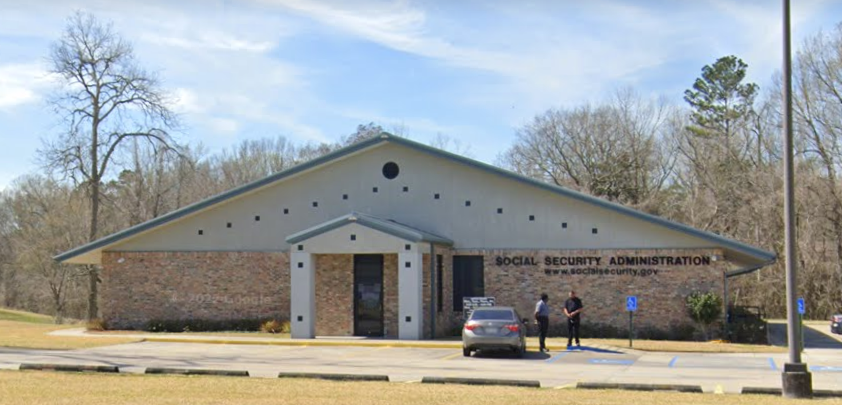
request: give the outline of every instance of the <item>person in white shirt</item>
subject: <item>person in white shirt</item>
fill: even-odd
[[[548,351],[545,342],[548,331],[549,323],[549,314],[550,312],[548,304],[547,306],[548,296],[546,293],[541,293],[541,299],[536,303],[535,314],[535,321],[539,328],[539,338],[540,350],[541,352]]]

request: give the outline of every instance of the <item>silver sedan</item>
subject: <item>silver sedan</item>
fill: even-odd
[[[526,328],[517,312],[512,307],[481,307],[474,310],[462,329],[463,352],[464,356],[469,357],[473,351],[486,350],[511,350],[519,357],[523,356],[526,351]]]

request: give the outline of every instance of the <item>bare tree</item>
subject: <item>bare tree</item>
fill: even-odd
[[[519,173],[559,185],[569,187],[609,199],[643,207],[653,207],[649,203],[660,191],[671,174],[675,154],[669,142],[674,125],[669,125],[674,114],[672,108],[662,103],[643,99],[630,90],[619,91],[611,101],[594,106],[585,105],[570,109],[549,110],[518,130],[516,143],[499,158],[501,164]]]
[[[18,180],[13,194],[7,197],[5,203],[14,215],[16,266],[28,275],[29,280],[33,282],[39,292],[43,291],[49,298],[56,323],[62,323],[65,316],[66,305],[78,280],[78,274],[72,266],[55,262],[51,258],[51,253],[61,250],[64,246],[71,246],[85,240],[85,232],[79,230],[76,221],[85,215],[84,200],[75,197],[69,188],[58,184],[54,181],[40,176],[27,176]]]
[[[85,188],[90,202],[90,221],[87,240],[94,241],[99,235],[99,223],[102,183],[125,141],[131,139],[139,139],[168,148],[176,148],[170,133],[177,125],[177,118],[170,108],[171,101],[161,88],[156,76],[141,68],[135,58],[132,46],[114,31],[112,24],[99,22],[93,15],[77,12],[70,17],[62,37],[54,44],[49,57],[52,72],[62,78],[62,86],[51,99],[51,104],[66,121],[66,131],[54,139],[46,142],[42,152],[44,161]],[[95,267],[87,270],[89,278],[88,319],[96,318],[98,313],[97,298],[98,273]]]
[[[472,158],[473,156],[470,145],[462,142],[461,140],[441,133],[437,133],[436,137],[428,143],[429,145],[439,149],[448,151],[460,155]]]
[[[842,109],[842,23],[832,31],[828,33],[821,32],[806,40],[796,57],[794,68],[794,97],[793,110],[800,150],[803,157],[801,168],[810,173],[809,181],[805,183],[805,195],[811,216],[799,215],[799,233],[803,236],[802,227],[810,227],[807,234],[811,241],[803,252],[801,259],[811,269],[803,280],[808,283],[807,288],[817,301],[830,305],[823,312],[837,311],[836,304],[842,297],[839,286],[842,281],[842,183]]]

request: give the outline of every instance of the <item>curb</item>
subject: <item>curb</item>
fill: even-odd
[[[48,364],[25,363],[21,363],[18,370],[58,371],[65,372],[88,372],[111,373],[119,373],[118,366],[83,365]]]
[[[372,347],[379,348],[383,347],[404,348],[447,349],[460,349],[462,346],[460,342],[441,344],[411,343],[389,343],[367,342],[341,342],[319,341],[249,341],[217,339],[213,340],[193,339],[160,338],[156,337],[150,337],[143,340],[147,342],[174,343],[226,344],[241,345],[293,346],[298,347]]]
[[[536,380],[509,380],[495,379],[473,378],[440,377],[439,377],[423,377],[421,383],[432,384],[452,384],[475,385],[485,385],[506,386],[519,387],[540,388],[540,382]]]
[[[165,374],[188,375],[200,375],[221,376],[244,377],[249,377],[249,372],[240,370],[229,370],[207,369],[189,369],[167,368],[146,368],[145,374]]]
[[[743,387],[740,394],[769,395],[782,396],[783,394],[781,388],[765,387]],[[842,398],[842,391],[838,390],[813,390],[813,398]]]
[[[292,346],[297,347],[368,347],[381,348],[385,347],[394,348],[450,349],[461,349],[463,344],[459,341],[437,343],[411,342],[393,342],[387,343],[375,342],[338,342],[313,340],[301,341],[278,340],[274,341],[263,341],[228,339],[197,339],[158,337],[152,336],[143,338],[142,342],[173,343],[225,344],[242,345]],[[602,345],[593,345],[588,347],[619,352],[629,354],[641,354],[647,352],[634,349]],[[551,344],[547,347],[552,351],[559,352],[568,351],[565,345],[556,346]]]
[[[304,378],[328,380],[341,381],[374,381],[389,382],[389,377],[385,375],[348,374],[328,373],[312,373],[290,372],[280,372],[277,378]]]
[[[609,389],[622,390],[645,391],[671,391],[691,393],[703,393],[701,386],[697,385],[658,384],[615,383],[587,382],[580,382],[576,384],[576,389]]]

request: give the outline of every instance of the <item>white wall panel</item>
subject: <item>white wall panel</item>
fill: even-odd
[[[374,148],[332,163],[319,169],[277,183],[254,193],[246,195],[136,237],[110,249],[135,251],[186,250],[287,250],[285,238],[289,235],[353,211],[357,211],[392,220],[452,239],[456,249],[489,248],[537,249],[674,248],[711,247],[712,243],[692,236],[500,176],[469,166],[400,145],[386,143]],[[382,174],[382,166],[389,161],[397,162],[401,172],[396,179],[388,180]],[[568,229],[562,229],[561,222],[568,222]],[[591,228],[598,228],[598,235],[591,234]],[[438,201],[432,197],[435,193],[442,195]],[[471,207],[464,206],[466,199],[471,201]],[[349,200],[342,200],[342,194],[348,194]],[[503,214],[497,214],[497,208],[503,208]],[[258,222],[253,219],[257,214],[262,219]],[[529,215],[535,215],[535,221],[528,220]],[[410,187],[408,192],[402,192],[404,186]],[[205,235],[197,235],[200,228]]]

